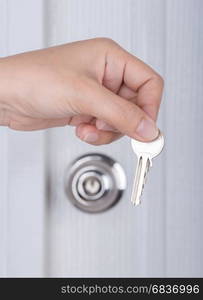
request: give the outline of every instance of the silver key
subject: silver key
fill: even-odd
[[[161,153],[162,150],[164,145],[164,139],[163,135],[159,130],[159,134],[158,137],[154,140],[150,142],[144,142],[138,141],[134,139],[131,139],[131,144],[134,152],[137,156],[138,157],[138,161],[133,186],[132,192],[131,201],[134,205],[136,205],[140,204],[141,200],[141,196],[143,191],[144,185],[146,181],[146,177],[150,167],[152,166],[152,159]]]

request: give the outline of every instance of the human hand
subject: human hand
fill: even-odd
[[[99,38],[76,42],[40,50],[20,54],[0,59],[0,123],[16,130],[35,130],[59,126],[72,125],[76,127],[76,136],[90,144],[99,145],[109,143],[117,139],[123,134],[142,141],[147,141],[156,138],[158,131],[155,124],[161,100],[163,85],[163,79],[147,65],[134,56],[130,54],[113,41],[105,38]]]

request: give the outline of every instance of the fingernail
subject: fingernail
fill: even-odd
[[[105,122],[101,120],[97,120],[96,125],[96,126],[99,130],[110,131],[118,132],[116,129],[109,125]]]
[[[138,126],[136,130],[136,133],[141,137],[148,140],[152,140],[156,138],[158,135],[158,128],[156,126],[154,121],[149,119],[142,119],[142,120]]]
[[[83,138],[84,141],[89,143],[96,142],[98,139],[98,134],[96,133],[87,133]]]

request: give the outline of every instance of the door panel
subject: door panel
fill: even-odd
[[[49,171],[52,190],[49,202],[51,209],[48,215],[49,229],[49,265],[53,265],[47,274],[52,275],[56,274],[66,276],[201,276],[203,262],[201,257],[202,243],[200,239],[202,224],[202,189],[200,172],[203,160],[200,153],[202,143],[199,133],[202,127],[202,105],[201,101],[202,87],[202,57],[199,53],[203,50],[201,35],[203,8],[201,1],[138,1],[95,1],[90,0],[86,1],[77,0],[75,1],[52,1],[49,10],[49,45],[97,36],[106,36],[114,39],[127,49],[151,65],[165,77],[166,85],[164,99],[160,114],[159,125],[164,131],[166,136],[166,145],[164,153],[156,160],[145,190],[142,207],[133,209],[129,200],[135,161],[127,138],[111,145],[98,148],[88,146],[76,140],[71,129],[54,130],[48,134],[49,146]],[[64,169],[75,157],[91,151],[104,153],[115,157],[124,167],[128,181],[128,188],[122,200],[112,209],[100,215],[92,215],[86,214],[71,206],[67,199],[66,195],[62,194]]]
[[[44,132],[19,132],[0,127],[0,188],[1,192],[0,199],[0,276],[12,277],[21,276],[43,276],[44,272],[44,267],[43,263],[44,257],[44,195],[45,197],[44,188],[45,184],[44,175]],[[4,56],[39,48],[44,46],[43,15],[43,2],[39,0],[35,1],[30,1],[22,0],[18,1],[10,0],[0,0],[0,26],[1,30],[0,39],[0,56]]]
[[[202,32],[203,24],[203,3],[199,0],[165,0],[102,0],[71,0],[29,1],[0,0],[0,56],[52,45],[101,36],[109,37],[152,66],[165,78],[165,91],[158,124],[166,135],[166,144],[164,152],[155,161],[146,184],[141,207],[133,208],[130,202],[130,195],[136,160],[132,152],[129,139],[126,137],[110,145],[96,147],[85,144],[75,137],[73,128],[57,128],[45,131],[22,133],[0,127],[0,163],[0,187],[1,191],[0,206],[0,276],[82,276],[134,277],[143,276],[168,276],[203,277],[203,245],[201,237],[203,203],[202,201],[203,187],[200,173],[203,167],[201,130],[203,114],[202,95],[203,60],[202,56],[203,46]],[[115,206],[104,212],[96,214],[86,213],[73,206],[64,190],[64,176],[71,163],[79,156],[92,152],[108,155],[120,163],[125,171],[128,185],[121,199]]]
[[[159,276],[164,275],[165,260],[164,262],[165,248],[164,240],[165,228],[164,212],[165,207],[164,196],[164,156],[160,157],[151,172],[149,181],[144,194],[142,208],[134,209],[129,200],[136,160],[132,152],[128,137],[110,145],[99,147],[89,146],[77,140],[72,129],[65,128],[63,129],[54,129],[48,133],[48,143],[47,148],[49,183],[51,187],[50,196],[48,203],[47,225],[49,240],[47,245],[49,250],[48,260],[47,264],[50,268],[46,274],[62,276],[144,276],[148,275]],[[126,48],[150,63],[162,73],[164,72],[164,25],[164,7],[161,1],[156,2],[156,6],[150,5],[148,1],[98,1],[85,1],[85,6],[83,1],[52,1],[49,12],[49,45],[81,39],[103,36],[113,38]],[[126,173],[128,184],[128,188],[121,200],[115,207],[101,214],[89,215],[73,207],[65,194],[60,192],[64,189],[64,171],[73,160],[83,154],[96,151],[98,153],[103,153],[113,157],[122,165]],[[163,129],[163,120],[159,119],[159,124]],[[149,41],[151,45],[151,51],[148,50]],[[152,33],[155,35],[154,39],[150,38]],[[161,7],[157,12],[157,6]],[[143,19],[148,21],[143,23]]]

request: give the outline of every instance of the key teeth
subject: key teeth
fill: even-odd
[[[131,201],[133,205],[133,206],[137,206],[141,204],[140,198],[138,201],[131,200]]]
[[[137,202],[135,202],[133,203],[134,207],[136,207],[140,205],[141,203],[141,201]]]
[[[135,201],[131,200],[131,204],[132,203],[134,207],[141,205],[142,200],[141,202],[141,200],[137,201]]]

